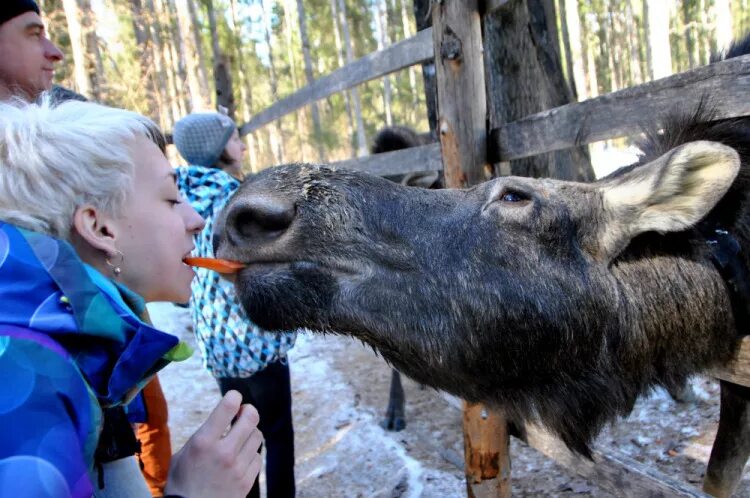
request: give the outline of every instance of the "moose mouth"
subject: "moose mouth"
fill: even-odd
[[[333,300],[338,288],[338,280],[331,270],[319,264],[306,260],[290,261],[251,262],[236,275],[234,283],[239,297],[248,316],[259,326],[270,331],[304,328],[318,329],[323,328]]]

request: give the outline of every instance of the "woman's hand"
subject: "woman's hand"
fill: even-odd
[[[187,498],[232,497],[244,498],[251,488],[261,468],[261,457],[258,451],[262,441],[262,434],[257,428],[259,417],[254,407],[248,404],[241,405],[242,397],[237,391],[229,391],[223,398],[204,423],[173,458],[164,495],[180,495]],[[229,427],[235,417],[235,422]]]

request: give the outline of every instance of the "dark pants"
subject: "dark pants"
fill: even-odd
[[[275,362],[248,378],[221,378],[217,379],[222,395],[232,389],[242,393],[244,403],[251,403],[257,410],[260,417],[259,428],[263,433],[266,450],[266,478],[267,498],[293,498],[295,494],[294,465],[294,440],[291,407],[290,373],[288,365]],[[260,498],[259,481],[257,479],[247,498]]]

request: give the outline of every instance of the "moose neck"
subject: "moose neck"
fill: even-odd
[[[649,384],[657,382],[670,384],[693,372],[703,370],[729,359],[736,346],[736,328],[727,284],[712,263],[702,240],[678,240],[689,247],[681,251],[635,253],[616,262],[612,267],[619,286],[624,289],[621,316],[622,343],[612,353],[622,361],[622,368],[634,381]]]

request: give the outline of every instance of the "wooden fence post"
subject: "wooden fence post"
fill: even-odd
[[[487,109],[482,48],[481,24],[476,0],[438,0],[433,3],[433,41],[438,88],[438,131],[441,144],[446,184],[451,188],[473,185],[488,179],[492,174],[486,159],[487,120]]]
[[[509,449],[510,437],[506,420],[498,414],[488,410],[483,405],[464,402],[463,423],[464,436],[465,468],[467,483],[467,494],[469,498],[509,498],[511,494],[510,470],[511,466]]]
[[[450,188],[467,187],[489,179],[492,173],[486,154],[487,130],[487,109],[480,15],[477,0],[436,0],[432,5],[433,34],[438,93],[438,132],[440,139],[446,186]],[[505,420],[480,405],[465,403],[463,421],[467,492],[469,498],[510,498],[510,461],[508,449],[509,437]]]

